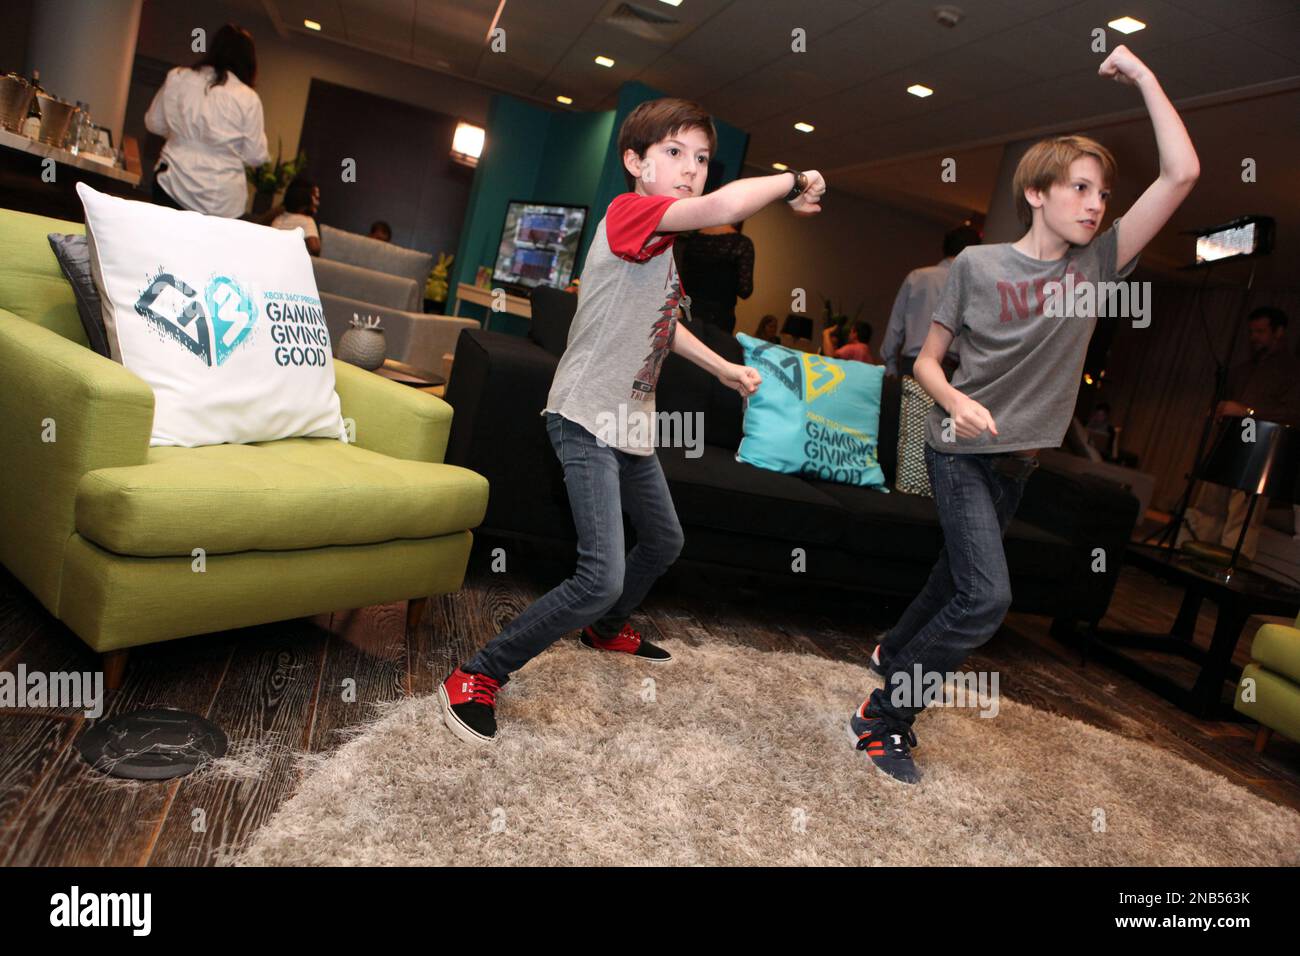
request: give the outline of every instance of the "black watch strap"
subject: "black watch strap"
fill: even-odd
[[[788,170],[794,177],[794,185],[789,193],[785,197],[785,202],[791,202],[798,198],[807,188],[808,182],[806,174],[792,169]]]

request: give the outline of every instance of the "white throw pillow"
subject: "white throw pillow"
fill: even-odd
[[[79,182],[75,187],[84,204],[92,273],[103,302],[103,314],[111,356],[147,382],[155,394],[155,408],[151,444],[188,446],[266,441],[299,436],[346,439],[335,382],[330,341],[301,228],[289,231],[109,196]]]

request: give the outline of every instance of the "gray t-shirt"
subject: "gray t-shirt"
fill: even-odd
[[[597,227],[584,266],[576,313],[542,415],[551,410],[580,425],[610,446],[635,455],[652,455],[656,439],[655,390],[663,362],[671,346],[683,293],[670,248],[676,235],[654,235],[665,210],[677,197],[625,193],[615,198]]]
[[[954,259],[933,321],[952,331],[960,363],[950,384],[989,410],[999,433],[996,437],[987,429],[974,439],[963,439],[949,426],[950,441],[943,441],[945,411],[937,402],[927,416],[926,441],[933,449],[951,453],[985,453],[1059,447],[1065,435],[1075,407],[1088,345],[1096,324],[1096,310],[1051,308],[1055,315],[1044,315],[1044,300],[1054,292],[1049,283],[1061,282],[1061,290],[1082,296],[1084,283],[1112,282],[1130,274],[1138,257],[1116,270],[1118,221],[1112,226],[1086,246],[1072,246],[1061,260],[1034,260],[1007,243],[968,247]],[[1069,314],[1089,310],[1088,316]]]

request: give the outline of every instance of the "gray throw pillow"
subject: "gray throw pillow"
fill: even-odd
[[[101,355],[111,358],[106,331],[102,315],[102,302],[92,276],[87,239],[85,235],[52,233],[47,237],[61,268],[73,289],[78,313],[92,350]]]

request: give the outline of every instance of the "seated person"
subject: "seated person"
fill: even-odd
[[[321,246],[318,228],[315,219],[319,209],[320,195],[319,187],[309,178],[300,175],[291,181],[285,192],[282,212],[271,221],[270,225],[275,228],[289,230],[298,227],[303,228],[306,245],[310,255],[319,257]]]
[[[380,220],[376,220],[370,227],[368,237],[383,242],[391,242],[392,236],[392,230],[390,225],[386,221]]]
[[[766,314],[761,319],[755,333],[756,338],[778,345],[782,344],[779,332],[778,321],[776,316],[771,314]]]
[[[837,327],[829,327],[824,330],[822,354],[836,358],[860,361],[869,364],[878,364],[868,344],[873,331],[871,326],[867,321],[859,320],[848,326],[848,343],[840,342],[841,334]]]

